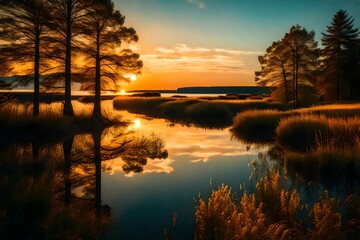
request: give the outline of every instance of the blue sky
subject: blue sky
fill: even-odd
[[[143,0],[114,0],[116,6],[126,17],[126,25],[134,27],[138,33],[140,40],[134,47],[142,56],[144,63],[143,73],[136,82],[130,84],[127,88],[163,88],[170,89],[182,86],[195,85],[254,85],[253,72],[259,68],[257,57],[274,41],[281,39],[291,26],[298,24],[308,29],[316,31],[316,39],[320,41],[322,32],[326,31],[326,26],[330,24],[333,16],[338,10],[343,9],[347,11],[349,15],[355,17],[354,25],[360,28],[360,0],[305,0],[299,1],[281,0]]]

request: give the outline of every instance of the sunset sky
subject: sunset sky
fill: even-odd
[[[304,0],[298,1],[284,0],[145,0],[114,0],[116,6],[126,18],[126,26],[135,28],[140,38],[139,42],[131,47],[140,54],[145,65],[139,78],[124,87],[128,90],[141,89],[173,89],[186,86],[254,85],[254,72],[260,68],[257,58],[274,41],[281,39],[291,26],[297,24],[316,32],[316,40],[321,41],[321,32],[326,32],[326,26],[331,24],[333,15],[342,8],[355,18],[354,26],[360,28],[360,0]]]

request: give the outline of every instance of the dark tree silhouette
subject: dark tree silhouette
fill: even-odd
[[[63,114],[65,116],[74,116],[74,113],[71,101],[71,91],[72,77],[79,76],[72,73],[73,67],[73,63],[72,59],[74,52],[80,44],[78,40],[79,36],[83,33],[83,24],[87,13],[87,9],[89,2],[85,0],[48,0],[52,10],[52,17],[49,26],[53,33],[47,38],[49,47],[48,56],[52,57],[54,66],[51,70],[51,74],[46,77],[46,80],[50,86],[55,82],[64,81],[65,94]]]
[[[46,1],[40,0],[4,0],[0,2],[0,13],[1,31],[0,36],[2,40],[8,43],[2,50],[3,57],[5,57],[7,61],[20,64],[28,63],[32,63],[32,68],[29,72],[20,74],[23,76],[16,78],[20,85],[26,85],[33,81],[34,85],[33,106],[33,116],[39,115],[40,74],[40,63],[42,43],[44,37],[47,32],[46,24],[49,17]]]
[[[339,10],[334,16],[331,25],[327,27],[327,32],[322,34],[322,42],[324,46],[322,53],[323,64],[322,75],[319,87],[320,93],[323,94],[326,99],[333,100],[346,100],[346,98],[352,98],[355,90],[354,86],[358,80],[355,75],[356,69],[359,67],[356,55],[356,47],[358,40],[359,33],[358,29],[354,28],[353,23],[354,19],[347,14],[345,10]]]
[[[93,117],[101,123],[103,122],[101,112],[101,90],[108,90],[117,91],[118,87],[118,82],[123,81],[128,81],[124,74],[135,73],[139,73],[143,63],[139,59],[139,55],[134,53],[130,50],[123,47],[122,44],[139,41],[135,30],[124,26],[125,17],[118,11],[114,9],[114,3],[110,0],[93,0],[86,19],[87,39],[88,45],[82,50],[87,56],[87,65],[83,76],[87,76],[82,84],[81,89],[95,93],[93,114]]]
[[[313,88],[316,77],[318,73],[319,63],[318,65],[319,51],[317,47],[317,43],[314,39],[315,34],[313,31],[309,32],[304,28],[298,25],[292,27],[288,33],[279,41],[272,44],[264,55],[259,57],[259,61],[261,65],[261,71],[256,73],[256,84],[269,86],[273,87],[273,94],[276,98],[281,99],[286,101],[292,99],[295,108],[299,105],[299,94],[302,96],[308,96],[309,90]],[[290,84],[291,89],[288,88]]]

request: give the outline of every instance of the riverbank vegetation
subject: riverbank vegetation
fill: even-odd
[[[284,111],[274,110],[251,110],[239,113],[234,117],[231,132],[233,137],[248,144],[268,144],[272,146],[268,154],[275,157],[275,166],[256,182],[256,191],[252,194],[248,194],[245,190],[238,201],[227,185],[213,191],[208,200],[199,199],[196,213],[196,226],[197,239],[266,239],[356,239],[360,224],[360,201],[357,190],[360,183],[359,175],[360,167],[360,104],[336,104]],[[300,194],[306,190],[321,193],[320,197],[310,201]]]
[[[215,128],[224,128],[230,126],[232,118],[239,112],[241,112],[247,109],[277,109],[282,110],[287,108],[287,106],[281,103],[261,100],[223,100],[215,99],[211,100],[198,98],[148,98],[126,97],[116,97],[113,102],[114,109],[128,111],[132,113],[143,114],[149,117],[162,118],[178,123],[202,127]]]
[[[311,107],[285,111],[273,110],[249,110],[239,113],[233,118],[233,122],[230,131],[232,132],[233,136],[247,143],[258,142],[270,142],[281,139],[283,137],[288,138],[281,141],[284,143],[292,139],[296,142],[292,145],[297,145],[298,148],[308,148],[307,144],[311,144],[315,139],[317,133],[318,133],[318,137],[325,136],[328,129],[325,125],[331,125],[333,129],[342,129],[349,135],[352,129],[356,130],[356,126],[360,115],[360,103],[349,103],[347,104],[332,104],[315,106]],[[347,124],[347,119],[353,119],[348,121],[355,126],[350,129],[346,130],[340,127],[342,123]],[[311,139],[304,139],[304,142],[296,144],[297,139],[304,137],[306,133],[312,135]],[[290,132],[288,131],[292,131],[292,136],[284,136]],[[354,134],[358,134],[358,130],[352,133]],[[342,130],[337,130],[336,135]],[[291,122],[291,126],[287,125]]]

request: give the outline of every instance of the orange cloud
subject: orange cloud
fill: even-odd
[[[167,48],[159,47],[155,49],[155,53],[149,54],[143,54],[141,57],[144,63],[144,71],[151,72],[198,72],[237,73],[243,73],[254,72],[254,67],[246,65],[242,57],[247,56],[253,56],[255,59],[262,52],[252,51],[241,51],[229,49],[194,47],[190,47],[185,44],[177,44],[172,48]]]

